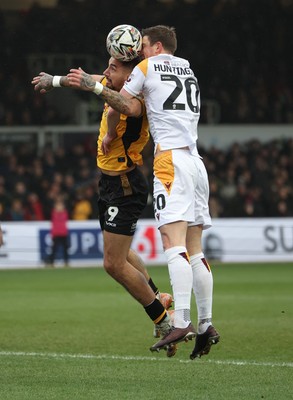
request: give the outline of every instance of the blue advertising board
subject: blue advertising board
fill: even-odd
[[[103,258],[103,239],[102,232],[100,228],[74,228],[69,230],[68,251],[70,260],[78,260],[99,259]],[[51,254],[51,250],[52,242],[50,233],[50,229],[39,229],[39,240],[41,259],[42,261],[46,262]],[[58,249],[55,259],[58,260],[63,259],[62,253],[61,249]]]

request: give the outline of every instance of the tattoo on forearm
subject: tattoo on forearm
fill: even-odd
[[[101,97],[114,109],[123,114],[128,115],[129,109],[128,104],[128,100],[125,98],[119,93],[109,89],[110,88],[104,87],[102,94],[101,92]]]
[[[81,85],[86,87],[87,88],[91,89],[95,86],[95,82],[93,78],[92,79],[91,75],[87,74],[83,74],[81,80]]]

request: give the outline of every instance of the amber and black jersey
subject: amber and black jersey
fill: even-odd
[[[142,116],[138,118],[128,117],[122,114],[120,116],[120,121],[116,128],[117,136],[111,143],[111,150],[108,155],[104,155],[101,149],[102,141],[108,130],[107,121],[108,110],[109,106],[105,103],[103,112],[97,144],[98,144],[97,157],[97,164],[100,169],[111,171],[122,171],[127,169],[133,165],[142,165],[143,162],[141,153],[149,138],[149,134],[148,123],[145,110]]]

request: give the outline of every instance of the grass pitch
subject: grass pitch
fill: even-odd
[[[95,399],[118,400],[154,400],[203,399],[214,400],[291,399],[293,390],[292,376],[293,370],[292,354],[293,334],[293,265],[286,264],[226,265],[214,265],[214,324],[221,334],[221,342],[212,348],[210,355],[194,361],[189,361],[189,353],[193,350],[194,342],[180,344],[176,357],[167,359],[164,351],[154,355],[148,350],[155,340],[152,336],[152,324],[141,306],[121,287],[108,276],[102,268],[23,270],[0,271],[0,400],[7,400],[90,400]],[[152,267],[148,270],[161,291],[170,291],[166,267]],[[192,315],[196,324],[196,310],[193,302]]]

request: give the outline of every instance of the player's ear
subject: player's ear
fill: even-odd
[[[155,43],[155,49],[157,54],[161,53],[163,49],[163,47],[162,43],[158,41],[158,42]]]

